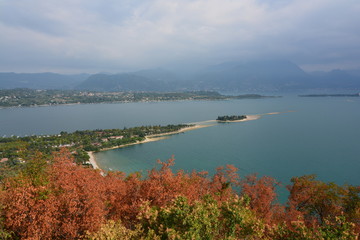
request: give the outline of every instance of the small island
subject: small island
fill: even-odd
[[[216,120],[219,122],[229,122],[238,121],[242,121],[248,118],[247,117],[246,115],[234,115],[228,116],[230,115],[226,115],[224,116],[218,116],[218,118]]]

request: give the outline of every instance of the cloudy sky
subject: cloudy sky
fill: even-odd
[[[190,65],[210,65],[228,61],[245,61],[255,59],[287,59],[297,64],[306,70],[327,70],[336,68],[345,69],[360,68],[360,0],[106,0],[0,0],[0,71],[31,72],[51,71],[64,73],[95,72],[118,72],[163,66]]]

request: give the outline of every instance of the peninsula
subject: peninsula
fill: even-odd
[[[159,140],[164,136],[191,130],[201,127],[193,124],[179,124],[177,125],[155,126],[146,126],[118,129],[106,129],[88,130],[76,131],[72,133],[68,133],[63,131],[55,135],[36,135],[20,137],[21,136],[3,137],[0,138],[0,157],[1,163],[7,163],[11,166],[20,166],[24,159],[28,159],[39,153],[45,158],[50,157],[53,152],[60,151],[61,148],[68,148],[77,164],[89,165],[89,157],[88,152],[95,152],[137,144],[152,141]]]
[[[213,126],[217,122],[236,122],[249,121],[259,119],[262,115],[279,114],[277,113],[268,113],[266,114],[231,116],[220,116],[215,120],[209,120],[196,123],[172,125],[160,126],[146,126],[118,129],[107,129],[85,130],[80,130],[70,133],[63,131],[58,134],[52,135],[40,135],[22,136],[0,137],[0,165],[7,165],[11,168],[17,168],[21,169],[22,165],[26,163],[26,159],[30,159],[40,153],[46,161],[51,161],[51,156],[54,152],[58,152],[63,148],[67,148],[77,164],[95,168],[99,168],[95,162],[94,152],[104,151],[139,144],[161,140],[167,136],[201,128]]]

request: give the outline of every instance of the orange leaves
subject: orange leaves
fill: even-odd
[[[360,217],[360,190],[358,187],[350,186],[341,187],[333,183],[325,183],[315,179],[315,175],[306,175],[308,176],[296,177],[291,180],[293,184],[288,187],[290,194],[288,203],[290,216],[302,218],[308,222],[315,221],[323,224],[325,220],[334,220],[336,216],[344,215],[349,219],[353,221],[355,216]]]
[[[61,238],[72,239],[76,238],[87,230],[96,230],[98,225],[104,221],[105,210],[104,205],[104,200],[102,197],[103,179],[97,172],[79,167],[72,163],[69,153],[63,151],[54,156],[54,163],[50,168],[45,171],[38,172],[32,167],[29,175],[26,171],[18,177],[10,180],[7,184],[8,187],[4,194],[3,200],[4,210],[5,226],[17,236],[22,238],[37,239],[46,239]],[[47,178],[46,182],[42,181],[42,186],[37,179]],[[42,178],[37,177],[40,173]]]
[[[130,227],[134,225],[141,210],[140,206],[146,201],[152,206],[163,207],[169,204],[180,195],[186,197],[190,203],[201,200],[205,195],[211,195],[216,199],[223,200],[235,195],[231,187],[232,184],[238,184],[239,177],[236,173],[237,169],[232,166],[219,169],[213,179],[209,179],[206,172],[196,173],[198,172],[187,173],[180,171],[174,174],[170,167],[174,164],[174,159],[161,163],[160,170],[154,169],[148,172],[148,176],[142,180],[139,174],[132,174],[125,178],[125,174],[117,173],[110,173],[103,178],[98,171],[81,167],[74,164],[70,153],[65,150],[59,152],[54,154],[52,164],[40,171],[32,166],[29,177],[25,177],[19,180],[12,180],[17,184],[9,184],[3,200],[5,204],[5,220],[7,228],[22,238],[40,238],[44,239],[59,238],[74,239],[88,231],[92,232],[97,230],[101,224],[110,219],[117,220],[121,219],[125,226]],[[34,181],[34,179],[46,179],[46,181]],[[39,173],[42,177],[38,178]]]
[[[283,209],[279,205],[275,203],[276,198],[276,194],[275,190],[279,183],[274,179],[270,177],[265,176],[259,179],[255,174],[246,177],[245,179],[241,181],[242,193],[250,197],[250,207],[254,210],[257,215],[269,223],[276,221],[276,220],[283,211]]]
[[[208,193],[206,194],[211,194],[219,203],[220,204],[225,201],[237,194],[236,191],[235,192],[233,188],[238,188],[240,181],[239,183],[240,178],[237,172],[238,169],[232,165],[226,165],[226,168],[222,167],[218,167],[215,175],[213,176],[211,181],[209,181],[208,186]]]
[[[58,228],[64,237],[68,239],[74,238],[80,234],[84,234],[88,230],[93,231],[97,229],[98,225],[104,222],[106,212],[104,203],[105,201],[104,191],[106,185],[102,176],[96,171],[80,167],[73,163],[71,158],[62,152],[54,157],[54,163],[50,171],[50,178],[53,185],[54,192],[59,208],[60,216]]]
[[[23,179],[21,185],[17,185],[17,187],[9,187],[4,193],[2,201],[3,201],[5,226],[19,236],[26,238],[40,238],[41,235],[44,239],[51,238],[52,233],[58,223],[57,217],[58,213],[57,205],[54,196],[48,194],[49,190],[48,186],[35,186],[31,185],[31,180],[27,179]]]
[[[316,219],[325,224],[334,219],[333,224],[342,214],[354,223],[359,216],[360,200],[360,188],[348,186],[344,188],[331,183],[327,184],[316,180],[311,175],[292,179],[293,185],[289,186],[290,194],[288,206],[286,209],[275,202],[276,198],[275,188],[280,184],[272,178],[253,175],[240,179],[234,166],[220,167],[212,178],[208,177],[206,172],[195,172],[187,173],[183,171],[173,172],[170,167],[174,164],[174,159],[161,163],[161,168],[150,170],[145,178],[136,173],[128,176],[120,172],[112,172],[103,178],[98,170],[83,168],[75,164],[69,152],[63,150],[54,154],[52,163],[47,165],[40,159],[33,159],[21,174],[6,181],[0,198],[5,230],[13,233],[14,238],[29,239],[76,239],[89,233],[97,231],[102,225],[110,220],[123,222],[118,230],[125,234],[139,224],[139,216],[144,216],[146,209],[141,207],[147,204],[150,209],[167,214],[167,209],[174,208],[176,213],[187,209],[172,206],[177,199],[185,198],[187,208],[196,210],[194,219],[188,217],[188,213],[183,215],[184,219],[188,219],[190,228],[197,232],[196,226],[190,225],[197,222],[205,224],[207,230],[211,231],[220,220],[227,229],[218,230],[219,234],[225,234],[231,227],[233,233],[242,232],[249,234],[257,233],[254,229],[267,227],[270,233],[281,236],[293,236],[296,220],[306,231],[317,228],[306,229],[304,223],[320,226],[318,222],[310,220]],[[224,211],[221,216],[214,213],[220,211]],[[279,224],[288,221],[288,226]],[[209,216],[215,219],[205,221]],[[238,205],[236,199],[242,199]],[[214,211],[212,216],[209,209]],[[169,222],[174,221],[169,217]],[[275,226],[281,226],[277,230]],[[211,199],[210,203],[205,201]]]

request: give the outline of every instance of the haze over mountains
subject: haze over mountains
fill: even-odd
[[[89,74],[83,74],[67,75],[55,73],[22,73],[4,72],[0,74],[0,88],[3,89],[24,88],[37,89],[72,89],[82,82],[86,80],[89,76]]]
[[[133,72],[114,74],[108,74],[104,73],[91,75],[87,74],[67,75],[52,73],[34,73],[30,74],[24,73],[19,74],[15,73],[0,73],[0,88],[4,89],[19,88],[44,89],[69,89],[103,91],[181,91],[206,90],[248,92],[254,93],[271,92],[312,90],[317,91],[323,91],[360,90],[360,70],[335,70],[328,72],[318,72],[308,73],[304,71],[295,64],[289,61],[278,60],[274,61],[263,61],[242,62],[227,62],[190,72],[176,70],[152,69]]]

